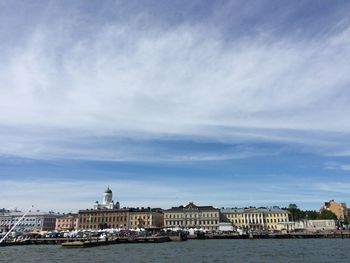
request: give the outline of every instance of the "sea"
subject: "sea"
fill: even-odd
[[[350,239],[258,239],[254,240],[190,240],[182,242],[117,244],[99,247],[73,249],[63,248],[59,245],[35,245],[4,247],[0,247],[0,262],[61,262],[138,262],[188,262],[192,263],[199,262],[242,262],[246,263],[261,262],[279,262],[334,263],[339,262],[346,263],[350,262]]]

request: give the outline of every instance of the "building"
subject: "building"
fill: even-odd
[[[112,192],[109,186],[103,194],[103,199],[102,204],[96,203],[93,209],[80,210],[78,214],[78,229],[95,229],[119,228],[123,229],[152,228],[162,227],[164,222],[164,217],[161,209],[141,208],[121,208],[118,201],[115,205],[112,199]]]
[[[35,230],[39,231],[54,230],[55,228],[56,219],[59,215],[53,212],[44,212],[37,211],[33,212],[29,212],[16,227],[14,230],[20,232],[30,232]],[[0,232],[6,232],[10,230],[20,219],[25,213],[18,211],[11,211],[9,212],[0,213]]]
[[[130,224],[129,223],[129,217],[130,209],[125,208],[123,209],[93,209],[81,210],[77,213],[79,213],[79,220],[78,229],[92,229],[94,230],[110,228],[116,228],[129,229]]]
[[[164,211],[164,227],[171,228],[201,228],[204,230],[218,230],[219,223],[220,219],[220,210],[211,206],[198,206],[191,202],[185,206],[173,207],[170,209]]]
[[[67,231],[77,230],[78,228],[79,222],[79,218],[78,214],[68,213],[70,214],[63,215],[61,216],[56,218],[55,230],[60,231],[69,230]]]
[[[294,230],[311,231],[330,230],[335,230],[336,228],[336,220],[300,220],[302,221],[294,222],[294,227],[293,225]]]
[[[113,199],[113,195],[112,191],[108,186],[104,193],[103,192],[103,197],[101,205],[97,200],[95,203],[94,208],[95,210],[102,209],[119,209],[120,207],[120,206],[119,202],[114,203]]]
[[[230,222],[236,227],[242,229],[249,229],[272,230],[276,230],[280,229],[279,223],[284,222],[289,222],[289,213],[287,210],[283,210],[277,207],[269,208],[262,207],[258,208],[252,207],[247,208],[231,208],[221,209],[221,220],[224,222]]]
[[[94,210],[96,209],[80,210],[79,213],[79,223],[78,228],[81,229],[94,229],[94,230],[110,228],[132,229],[143,228],[159,228],[163,227],[164,218],[163,214],[160,209],[144,208],[124,208],[120,209],[104,209]]]
[[[78,213],[78,229],[94,229],[94,230],[110,228],[119,228],[128,229],[129,225],[129,209],[120,209],[120,205],[119,202],[114,203],[113,198],[113,193],[109,187],[104,191],[101,205],[97,200],[92,209],[80,210]]]
[[[149,207],[147,208],[131,208],[129,214],[130,218],[129,223],[130,221],[130,228],[134,229],[141,228],[160,228],[164,226],[164,216],[161,209],[157,208],[153,209]]]
[[[338,203],[333,200],[328,201],[330,202],[325,202],[325,204],[320,208],[320,212],[322,212],[322,210],[327,210],[332,212],[336,215],[338,220],[342,220],[343,222],[347,216],[347,208],[345,203]]]

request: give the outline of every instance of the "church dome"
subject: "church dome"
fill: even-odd
[[[111,194],[112,192],[110,188],[109,187],[105,190],[104,194],[105,193]]]

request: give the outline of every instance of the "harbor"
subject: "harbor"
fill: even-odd
[[[257,239],[346,239],[350,238],[350,231],[339,231],[337,232],[311,233],[284,233],[286,234],[278,233],[273,234],[253,233],[241,235],[234,233],[211,233],[207,234],[198,232],[196,235],[188,235],[185,233],[180,232],[176,234],[166,235],[142,236],[116,237],[103,238],[99,237],[87,238],[59,238],[28,238],[21,240],[11,240],[1,243],[0,247],[11,246],[38,245],[60,245],[65,248],[82,248],[93,247],[117,244],[148,243],[159,243],[179,241],[194,240],[237,239],[248,239],[252,240]]]
[[[248,263],[267,262],[286,262],[293,263],[306,262],[310,263],[331,262],[346,262],[350,256],[349,245],[349,239],[340,239],[319,238],[315,239],[256,239],[252,240],[246,239],[220,239],[190,240],[183,242],[145,243],[141,242],[137,243],[122,243],[97,247],[67,249],[59,245],[10,246],[0,248],[1,257],[7,258],[5,262],[20,262],[24,263],[47,262],[74,262],[79,263],[88,262],[117,262],[125,260],[127,262],[157,262],[161,263],[174,262],[244,262]]]

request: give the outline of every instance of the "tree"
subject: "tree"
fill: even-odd
[[[319,217],[319,219],[330,219],[337,220],[337,218],[336,214],[335,214],[332,212],[328,210],[324,209],[323,209],[320,214]]]
[[[311,220],[315,220],[319,218],[320,214],[319,212],[311,210],[307,210],[306,212],[305,210],[306,218],[306,219]]]
[[[289,204],[288,209],[298,209],[298,208],[296,204]]]
[[[296,204],[290,204],[287,209],[290,213],[291,217],[291,221],[297,221],[301,220],[305,218],[305,212],[299,209]]]

